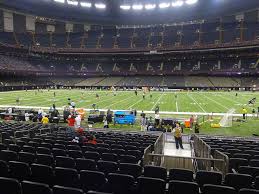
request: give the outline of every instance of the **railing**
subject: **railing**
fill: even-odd
[[[205,142],[196,135],[193,135],[193,146],[195,154],[197,157],[208,158],[212,157],[211,156],[211,149],[209,145],[205,143]]]
[[[223,164],[222,162],[215,161],[214,164],[214,169],[217,171],[221,171],[224,177],[228,172],[229,170],[229,157],[225,154],[216,150],[214,153],[214,157],[215,159],[224,160]]]
[[[171,156],[162,154],[155,154],[149,153],[151,154],[148,154],[147,158],[151,159],[150,161],[156,161],[158,160],[165,161],[160,166],[164,167],[168,170],[172,168],[180,168],[189,169],[193,171],[195,171],[193,164],[194,161],[197,161],[199,163],[204,163],[209,164],[211,165],[203,166],[199,167],[198,170],[215,171],[219,171],[223,173],[224,176],[227,172],[227,167],[226,162],[224,158],[220,159],[212,158],[192,157],[191,157]],[[153,165],[156,165],[156,163],[154,162]]]

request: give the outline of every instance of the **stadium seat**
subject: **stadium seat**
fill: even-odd
[[[259,160],[253,159],[251,161],[250,159],[249,166],[255,167],[259,167]]]
[[[31,164],[31,177],[32,181],[43,183],[50,185],[53,185],[54,175],[52,167],[44,165],[38,164]]]
[[[129,194],[133,193],[134,187],[134,177],[130,175],[118,174],[114,173],[110,173],[108,176],[108,184],[110,188],[112,193],[117,194]]]
[[[36,152],[36,151],[35,147],[27,145],[24,145],[22,149],[23,153],[24,152],[35,154]]]
[[[18,153],[19,159],[19,161],[24,162],[30,164],[34,163],[35,161],[35,155],[33,153],[25,152],[20,152]]]
[[[0,159],[8,162],[9,161],[17,161],[18,159],[17,153],[14,151],[6,150],[2,150],[0,153]]]
[[[64,150],[66,149],[65,145],[61,144],[54,144],[53,146],[53,150],[54,148]]]
[[[92,159],[96,161],[98,161],[100,158],[100,156],[98,152],[95,152],[87,151],[84,153],[84,157],[87,159]]]
[[[131,175],[135,178],[139,177],[142,173],[142,168],[141,166],[137,164],[125,163],[120,163],[119,166],[119,173]]]
[[[59,167],[69,168],[73,168],[75,167],[75,163],[74,159],[70,157],[58,156],[55,158],[56,162],[56,166]]]
[[[0,160],[0,177],[8,177],[9,175],[9,171],[8,167],[7,162],[6,162],[2,160]]]
[[[74,150],[81,151],[81,150],[80,146],[76,145],[67,145],[67,150]]]
[[[8,150],[15,151],[17,153],[21,151],[21,147],[17,145],[13,144],[9,144],[8,148],[10,149]]]
[[[88,191],[87,194],[111,194],[113,193],[108,193],[100,192],[92,191]]]
[[[53,166],[54,164],[54,159],[52,155],[44,154],[37,154],[36,157],[36,161],[37,161],[36,163],[45,165],[49,166]]]
[[[101,154],[101,158],[104,162],[105,161],[117,162],[118,161],[118,157],[117,154],[107,153],[103,153]]]
[[[121,155],[120,158],[120,162],[123,163],[129,163],[136,164],[138,161],[136,157],[131,155]]]
[[[54,157],[61,156],[66,156],[67,154],[66,155],[66,150],[65,149],[53,148],[52,151],[52,153]]]
[[[173,180],[175,181],[170,181],[169,184],[168,194],[199,194],[199,187],[197,183],[184,181],[179,181]]]
[[[40,144],[40,147],[42,147],[46,148],[50,150],[52,149],[52,145],[53,144],[44,142]]]
[[[57,185],[53,187],[53,194],[84,194],[84,192],[80,189],[68,187],[58,186]]]
[[[253,179],[251,175],[241,174],[228,173],[225,177],[225,184],[228,186],[233,187],[237,190],[244,188],[251,188]]]
[[[167,179],[167,170],[165,168],[156,166],[152,166],[148,165],[149,166],[145,166],[144,169],[144,176],[146,177],[157,178],[165,180]]]
[[[255,180],[254,186],[255,184],[255,189],[259,190],[259,176],[257,176]]]
[[[66,187],[75,187],[75,188],[79,187],[79,178],[78,174],[76,170],[71,168],[66,168],[56,167],[55,170],[55,180],[57,185],[65,186]]]
[[[239,166],[246,166],[248,165],[248,161],[247,159],[239,158],[230,158],[229,161],[229,166],[230,170],[229,168],[230,172],[232,169],[238,170]]]
[[[0,177],[0,185],[1,191],[4,191],[3,194],[21,194],[22,192],[20,182],[19,184],[18,180],[10,178]]]
[[[49,148],[43,147],[37,147],[36,150],[37,154],[46,154],[50,155],[51,154],[51,150]]]
[[[21,180],[25,180],[29,178],[31,174],[31,172],[28,164],[23,162],[14,161],[10,161],[9,164],[10,176],[13,178],[17,179],[21,181]]]
[[[254,178],[257,176],[259,176],[259,167],[242,166],[240,166],[238,170],[238,173],[242,174],[246,174],[250,175]]]
[[[90,190],[98,191],[102,191],[102,188],[103,190],[106,183],[105,174],[103,172],[95,171],[83,170],[81,171],[80,172],[80,179],[83,190],[86,192]]]
[[[202,188],[204,184],[210,184],[217,185],[221,185],[222,181],[222,174],[220,172],[204,171],[198,171],[196,174],[196,180],[200,187]]]
[[[203,193],[206,194],[219,194],[221,193],[224,194],[222,193],[227,194],[238,194],[238,193],[233,187],[223,186],[217,185],[205,184],[203,187]]]
[[[82,158],[83,157],[83,153],[81,151],[77,150],[68,150],[68,153],[69,157],[76,159],[77,158]]]
[[[137,180],[137,193],[140,194],[164,194],[165,190],[165,188],[166,184],[164,180],[155,178],[143,177],[139,177]]]
[[[184,181],[192,182],[193,180],[193,171],[185,169],[175,168],[174,169],[170,169],[169,172],[169,180],[173,180]]]
[[[22,193],[25,194],[52,194],[52,192],[48,185],[47,184],[39,183],[28,181],[22,181]]]
[[[110,173],[116,173],[118,170],[118,164],[114,162],[105,161],[99,160],[97,163],[98,170],[100,170],[100,171],[105,173],[107,175]]]
[[[239,192],[239,194],[259,194],[259,190],[251,189],[240,189]]]
[[[85,170],[96,170],[96,162],[94,160],[90,159],[80,158],[76,158],[78,159],[75,159],[76,164],[76,168],[78,171]]]

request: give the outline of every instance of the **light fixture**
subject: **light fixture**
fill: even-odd
[[[65,3],[65,0],[53,0],[56,2],[61,3]]]
[[[98,9],[105,9],[106,7],[106,5],[102,3],[95,3],[95,7]]]
[[[143,9],[143,5],[141,4],[133,4],[132,6],[133,10],[142,10]]]
[[[159,8],[163,8],[162,9],[170,7],[170,3],[166,2],[161,3],[159,4]]]
[[[177,0],[173,2],[172,1],[172,6],[175,7],[179,7],[183,5],[185,3],[181,0]]]
[[[198,0],[186,0],[185,3],[189,5],[190,5],[194,4],[198,2]]]
[[[145,7],[145,9],[149,10],[154,9],[156,8],[156,4],[146,4]]]
[[[70,6],[71,5],[77,6],[78,5],[78,1],[76,0],[67,0],[67,2]]]
[[[92,6],[93,5],[89,2],[82,2],[81,0],[80,5],[83,7],[91,8]]]
[[[130,10],[131,8],[131,6],[126,4],[124,5],[120,5],[120,8],[124,10]]]

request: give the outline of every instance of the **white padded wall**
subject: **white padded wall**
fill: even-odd
[[[13,13],[4,11],[4,31],[9,32],[13,32],[14,30],[13,17]]]
[[[35,31],[35,17],[33,16],[26,16],[26,30],[29,31]]]

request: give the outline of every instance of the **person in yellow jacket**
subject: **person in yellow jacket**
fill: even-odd
[[[242,111],[243,117],[243,119],[246,119],[247,113],[247,109],[243,107]]]
[[[172,132],[174,135],[176,145],[176,149],[179,149],[179,145],[181,149],[184,149],[182,143],[182,130],[179,124],[177,123],[175,128],[173,128]]]
[[[45,116],[47,115],[43,116],[42,121],[41,119],[42,124],[48,124],[49,122],[49,120],[47,116]]]

